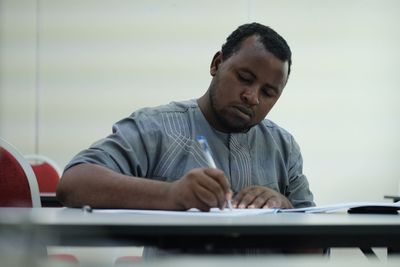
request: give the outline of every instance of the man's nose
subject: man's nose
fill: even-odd
[[[250,105],[258,105],[259,103],[259,96],[258,91],[256,88],[250,87],[252,88],[246,88],[242,94],[241,96],[243,101]]]

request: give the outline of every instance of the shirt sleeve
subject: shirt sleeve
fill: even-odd
[[[84,163],[91,163],[100,165],[126,175],[142,177],[146,177],[149,167],[149,157],[155,148],[157,142],[156,133],[153,131],[146,131],[146,134],[143,134],[143,127],[150,128],[146,126],[149,124],[148,119],[146,124],[142,124],[143,118],[139,120],[133,113],[132,115],[114,124],[112,130],[112,134],[96,142],[87,149],[84,150],[77,154],[65,168],[66,170],[76,165]]]
[[[296,209],[297,208],[315,206],[313,199],[313,195],[309,188],[309,184],[307,178],[303,173],[303,161],[299,146],[292,136],[291,139],[292,144],[291,151],[289,157],[288,175],[289,179],[289,183],[286,195]]]

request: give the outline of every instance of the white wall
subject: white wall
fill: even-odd
[[[0,0],[0,136],[10,141],[25,154],[34,153],[37,145],[39,153],[49,156],[63,166],[79,151],[110,132],[113,123],[138,108],[198,97],[207,89],[210,80],[208,69],[213,54],[218,50],[228,34],[242,23],[257,21],[273,27],[286,38],[294,53],[292,74],[283,96],[269,116],[273,120],[293,133],[302,148],[305,165],[304,170],[308,176],[318,204],[348,201],[381,201],[384,194],[397,194],[400,175],[399,106],[400,64],[400,2],[395,0],[342,0],[322,1],[318,0],[280,1],[184,1],[110,1],[44,0],[38,1]]]

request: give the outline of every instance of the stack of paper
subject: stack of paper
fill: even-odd
[[[326,213],[344,210],[354,211],[354,213],[396,213],[400,208],[400,201],[395,203],[384,203],[362,202],[341,203],[337,204],[317,206],[304,208],[284,209],[227,209],[221,210],[217,208],[213,208],[208,212],[202,212],[197,209],[192,209],[185,211],[176,211],[154,210],[121,209],[94,209],[93,212],[100,213],[126,213],[150,215],[198,216],[244,216],[265,214],[272,213],[286,213],[293,212],[316,213]]]

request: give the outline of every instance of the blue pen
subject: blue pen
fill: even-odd
[[[207,141],[204,136],[197,136],[197,140],[201,147],[204,155],[208,163],[209,167],[214,168],[216,168],[216,165],[212,157],[210,149]],[[232,205],[230,200],[228,198],[227,201],[227,205],[230,210],[232,210]]]

